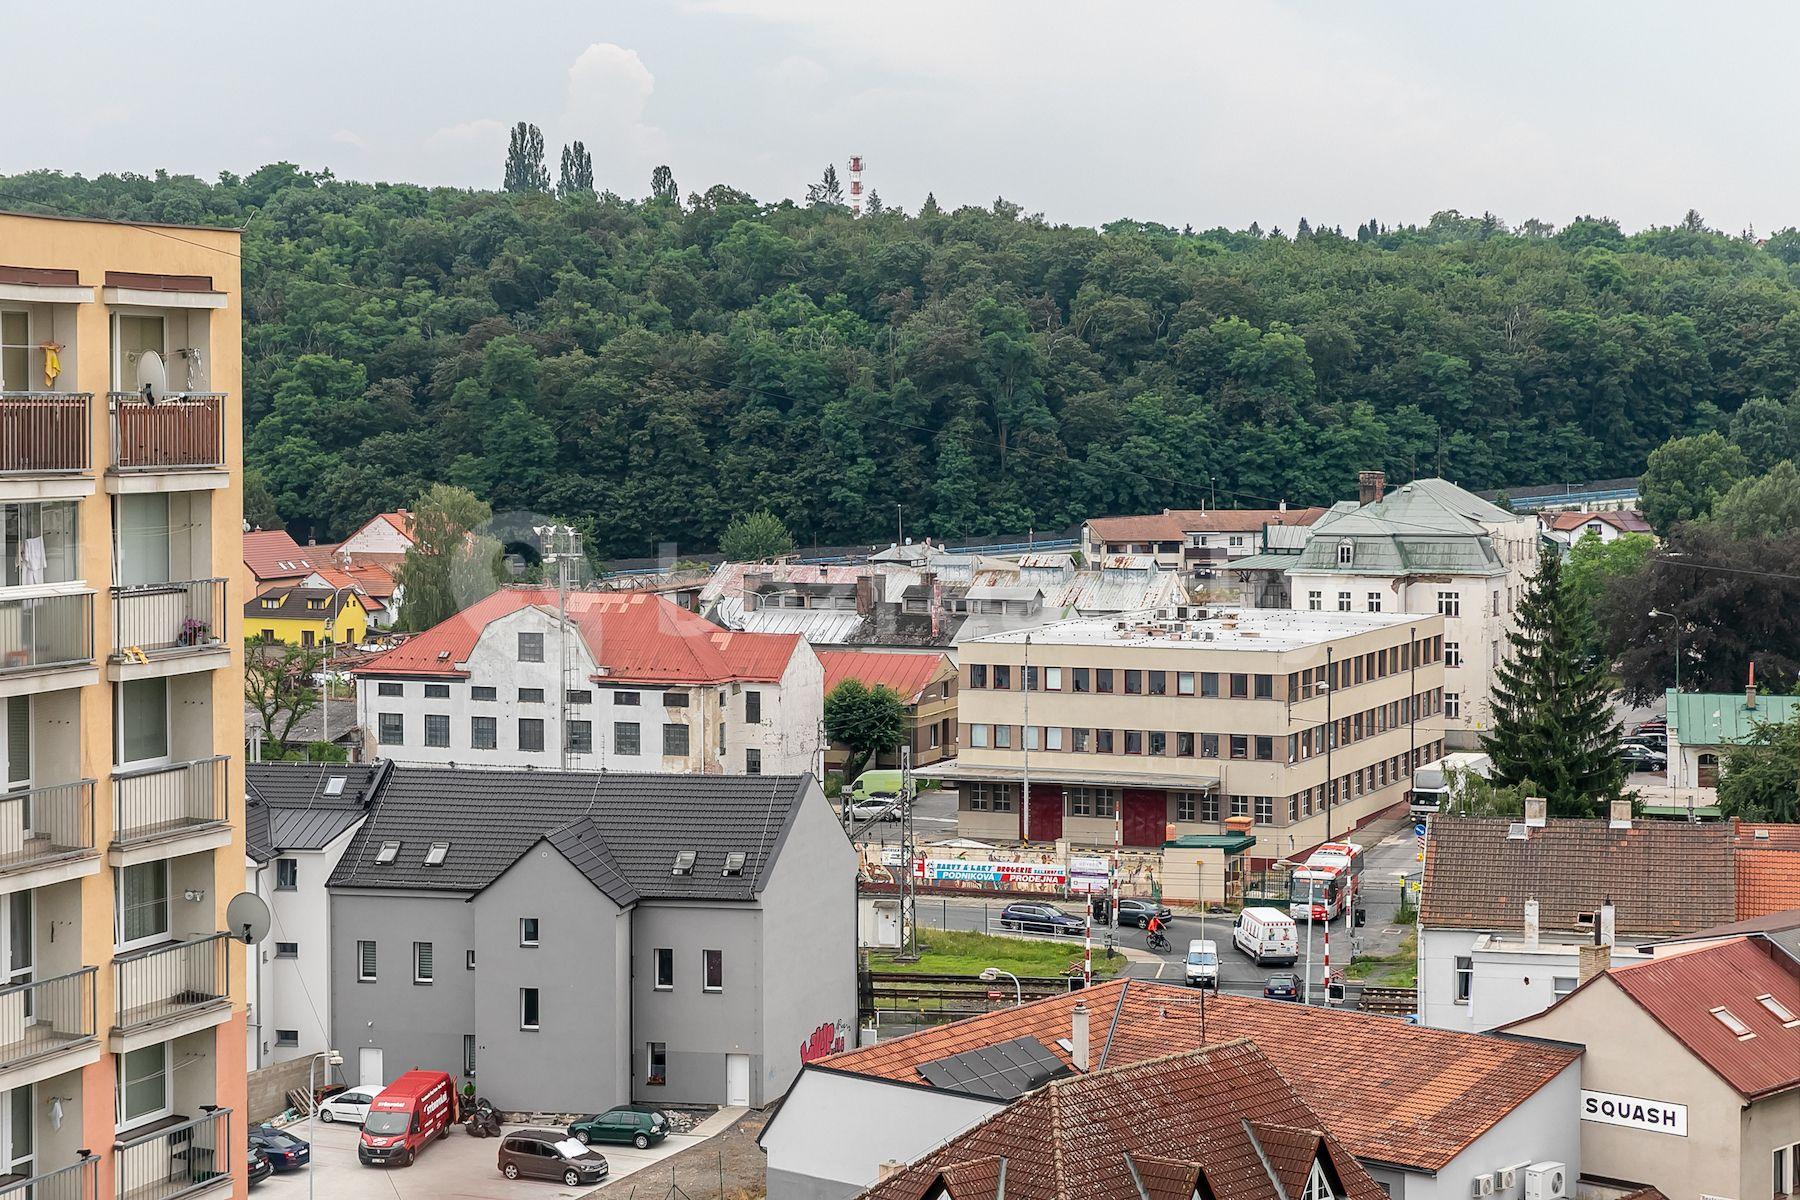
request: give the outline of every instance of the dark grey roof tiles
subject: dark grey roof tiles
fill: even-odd
[[[247,854],[261,863],[284,850],[320,850],[359,821],[390,764],[260,762],[246,764],[246,797],[245,810]]]
[[[370,816],[351,842],[330,881],[330,886],[472,893],[484,888],[541,839],[548,838],[603,890],[630,887],[638,897],[744,901],[756,896],[779,843],[810,783],[807,776],[698,776],[507,770],[395,765]],[[681,849],[697,853],[692,873],[676,875],[671,870]],[[735,851],[747,855],[742,875],[725,876],[726,856]],[[449,843],[442,865],[430,866],[424,860],[434,842]],[[394,862],[378,866],[377,853],[387,841],[400,843]]]

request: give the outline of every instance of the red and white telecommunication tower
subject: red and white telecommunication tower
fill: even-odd
[[[849,203],[853,216],[860,216],[863,209],[865,193],[863,180],[864,160],[862,155],[852,155],[848,163],[849,185]]]

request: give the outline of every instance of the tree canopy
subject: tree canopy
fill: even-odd
[[[1785,233],[1763,247],[1686,220],[1628,236],[1608,220],[1584,217],[1562,230],[1445,212],[1416,227],[1367,222],[1352,238],[1312,222],[1298,239],[1263,231],[1291,219],[1191,231],[1128,219],[1099,230],[1055,225],[1009,201],[947,211],[932,198],[913,216],[889,204],[853,218],[833,169],[813,184],[817,203],[765,202],[721,184],[678,200],[673,178],[587,181],[570,146],[569,197],[555,195],[541,131],[516,128],[500,191],[348,182],[286,163],[219,177],[27,174],[4,179],[9,208],[244,228],[246,454],[277,514],[298,537],[330,540],[440,481],[468,487],[490,504],[592,520],[599,557],[643,556],[665,541],[708,550],[734,515],[767,507],[805,544],[882,540],[901,505],[908,525],[942,538],[1065,527],[1089,515],[1196,505],[1204,495],[1247,506],[1333,502],[1348,493],[1358,468],[1447,476],[1472,489],[1635,475],[1669,438],[1723,432],[1752,399],[1788,405],[1800,381],[1800,281]],[[1743,421],[1762,440],[1747,469],[1782,451],[1772,412],[1759,404]]]
[[[1718,785],[1719,802],[1726,816],[1750,821],[1792,823],[1800,820],[1800,716],[1785,722],[1753,722],[1748,739],[1726,750]]]
[[[760,509],[734,519],[725,529],[720,540],[720,549],[727,559],[736,562],[755,562],[791,553],[795,548],[793,538],[780,519],[766,509]]]
[[[905,703],[897,693],[883,685],[869,687],[857,679],[842,680],[824,699],[824,731],[832,741],[847,746],[850,752],[844,768],[845,781],[855,780],[871,757],[897,749],[906,740]]]

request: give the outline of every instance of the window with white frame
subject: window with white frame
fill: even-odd
[[[275,886],[277,890],[297,890],[298,884],[298,864],[296,859],[289,857],[284,857],[276,859],[276,877]]]
[[[520,1030],[525,1031],[537,1031],[541,1029],[541,1018],[539,989],[534,987],[519,988],[520,1000]]]
[[[1345,567],[1353,565],[1354,559],[1354,543],[1348,539],[1339,541],[1336,552],[1337,565]]]
[[[1337,604],[1338,611],[1344,612],[1348,612],[1352,611],[1352,593],[1348,591],[1338,591]]]
[[[357,977],[359,982],[375,982],[377,978],[377,943],[372,940],[358,940],[357,945]]]
[[[1192,822],[1197,820],[1198,806],[1198,798],[1195,792],[1181,792],[1176,794],[1175,819],[1179,822]]]
[[[1460,719],[1460,693],[1445,691],[1444,696],[1444,714],[1447,719]]]
[[[703,991],[711,993],[723,992],[723,951],[716,949],[705,949],[703,953],[703,966],[702,987]]]
[[[170,761],[168,679],[123,680],[117,687],[117,730],[115,750],[115,764],[127,768],[163,765]]]
[[[159,859],[117,869],[116,945],[120,951],[154,945],[169,939],[170,929],[169,860]]]
[[[120,1131],[169,1116],[172,1111],[170,1069],[170,1042],[164,1041],[116,1056],[118,1081],[116,1091],[116,1123]]]
[[[519,921],[519,943],[521,947],[536,947],[540,945],[540,930],[539,919],[535,917],[521,917]]]
[[[1315,1159],[1310,1170],[1306,1186],[1299,1200],[1336,1200],[1320,1160]]]
[[[1446,668],[1453,668],[1462,666],[1462,660],[1459,642],[1445,640],[1444,645],[1444,664]]]
[[[1314,611],[1322,610],[1322,591],[1318,590],[1308,590],[1308,609]]]
[[[434,959],[433,942],[413,942],[413,980],[414,984],[429,985],[434,981]]]
[[[1454,959],[1455,982],[1454,991],[1454,1002],[1461,1004],[1470,1003],[1473,977],[1473,956],[1458,956]]]
[[[653,950],[653,990],[672,990],[674,986],[674,952],[672,948],[658,947]]]
[[[1455,617],[1460,616],[1460,594],[1455,591],[1438,591],[1436,595],[1437,611],[1440,615]]]
[[[1793,1196],[1800,1193],[1800,1141],[1772,1151],[1771,1164],[1771,1183],[1774,1196]]]
[[[1367,611],[1374,613],[1378,613],[1382,611],[1382,595],[1378,592],[1369,592],[1367,595]]]

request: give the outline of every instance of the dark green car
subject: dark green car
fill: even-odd
[[[584,1144],[607,1143],[632,1145],[639,1149],[645,1149],[664,1140],[669,1132],[668,1120],[662,1112],[621,1105],[600,1114],[580,1118],[568,1127],[569,1134]]]

